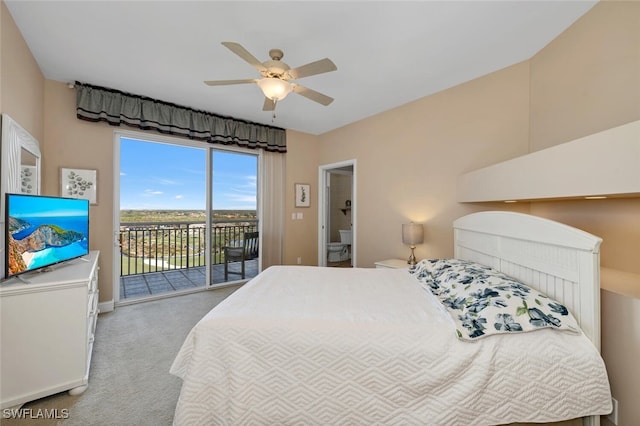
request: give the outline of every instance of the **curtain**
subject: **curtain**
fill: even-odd
[[[115,126],[125,125],[145,130],[154,130],[160,133],[174,135],[216,144],[233,145],[246,148],[259,149],[269,152],[286,153],[286,133],[284,129],[217,115],[145,97],[126,93],[111,89],[76,82],[76,110],[78,119],[96,122],[103,121]]]
[[[259,171],[260,175],[260,219],[262,223],[262,270],[270,266],[283,264],[284,238],[285,176],[285,156],[270,152],[263,152]]]

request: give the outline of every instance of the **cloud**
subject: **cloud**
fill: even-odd
[[[157,184],[170,186],[182,184],[180,182],[173,180],[165,178],[163,178],[155,177],[154,179],[153,177],[153,182]]]
[[[144,192],[144,196],[151,196],[162,195],[163,193],[162,191],[147,189]]]
[[[202,176],[205,174],[204,163],[202,168],[195,169],[193,168],[174,168],[176,171],[194,175]]]
[[[230,200],[232,200],[236,202],[247,203],[252,203],[255,205],[256,201],[256,197],[255,194],[251,195],[252,194],[230,194],[226,193],[228,194],[223,194]]]
[[[181,194],[179,194],[174,197],[177,199],[182,199],[184,196]]]

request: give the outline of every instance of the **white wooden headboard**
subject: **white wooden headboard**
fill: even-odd
[[[493,267],[550,296],[564,304],[576,318],[585,334],[600,351],[600,256],[599,249],[602,239],[573,227],[546,219],[521,213],[494,211],[488,211],[467,215],[454,221],[454,254],[456,258],[471,260]]]

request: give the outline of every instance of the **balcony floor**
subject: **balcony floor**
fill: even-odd
[[[129,300],[198,288],[199,287],[205,288],[205,266],[188,268],[124,276],[120,278],[120,301]],[[224,274],[224,264],[217,264],[212,266],[212,280],[214,284],[236,281],[241,279],[240,274],[229,274],[229,280],[225,281]],[[254,259],[245,262],[245,279],[250,279],[254,277],[258,274],[258,259]],[[232,263],[229,267],[229,271],[240,271],[240,263]]]

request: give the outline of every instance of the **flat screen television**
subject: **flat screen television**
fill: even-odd
[[[89,254],[89,200],[82,199],[7,193],[5,201],[5,278],[9,278],[23,273],[40,269]]]

